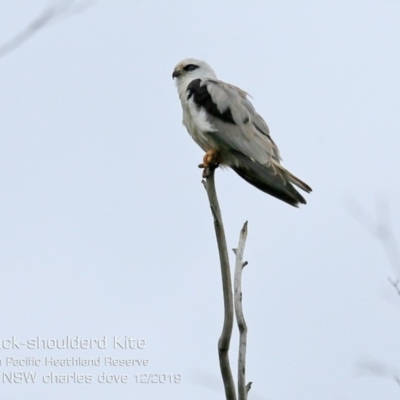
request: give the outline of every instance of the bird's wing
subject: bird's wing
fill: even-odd
[[[195,79],[187,87],[187,100],[192,99],[195,105],[207,114],[207,121],[213,129],[207,132],[220,147],[231,154],[235,162],[230,165],[240,176],[259,189],[288,203],[295,206],[299,203],[306,203],[305,199],[296,191],[292,184],[294,184],[307,192],[311,192],[311,188],[280,165],[280,158],[279,151],[269,134],[268,126],[247,98],[247,94],[239,88],[221,81],[208,79],[204,80]]]
[[[237,87],[218,80],[207,79],[203,81],[198,80],[194,81],[188,86],[189,96],[192,94],[196,105],[202,107],[207,114],[209,122],[215,127],[214,131],[209,133],[215,141],[220,143],[226,147],[241,153],[249,158],[262,164],[268,164],[273,160],[279,164],[280,159],[279,150],[271,138],[269,133],[269,129],[266,123],[263,119],[256,111],[251,103],[247,98],[247,93]]]

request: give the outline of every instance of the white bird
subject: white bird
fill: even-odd
[[[235,86],[218,80],[213,70],[206,62],[192,58],[181,61],[177,64],[171,77],[176,78],[176,83],[183,110],[183,123],[194,140],[206,153],[200,166],[207,168],[220,165],[230,167],[245,180],[259,189],[295,207],[300,203],[306,204],[305,200],[292,185],[293,184],[308,193],[312,190],[309,186],[284,168],[280,163],[280,156],[278,148],[270,136],[269,129],[266,123],[247,98],[247,93]]]

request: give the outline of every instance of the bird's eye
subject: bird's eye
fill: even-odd
[[[194,64],[189,64],[187,65],[186,65],[183,69],[188,72],[192,71],[198,68],[199,68],[199,66]]]

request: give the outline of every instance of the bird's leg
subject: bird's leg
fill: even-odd
[[[203,158],[203,163],[199,164],[199,168],[203,168],[203,178],[207,178],[208,177],[210,173],[210,169],[214,169],[218,167],[221,161],[221,157],[219,152],[215,149],[211,149],[206,152],[206,153]]]

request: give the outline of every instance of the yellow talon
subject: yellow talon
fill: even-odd
[[[203,158],[203,163],[199,164],[199,168],[203,168],[203,178],[207,178],[210,174],[210,170],[213,169],[217,168],[221,162],[221,158],[220,153],[217,151],[219,150],[211,149],[206,152],[206,153]]]
[[[219,154],[218,150],[212,149],[211,149],[207,151],[203,158],[203,168],[214,167],[218,166],[220,164],[221,160],[220,154]]]

